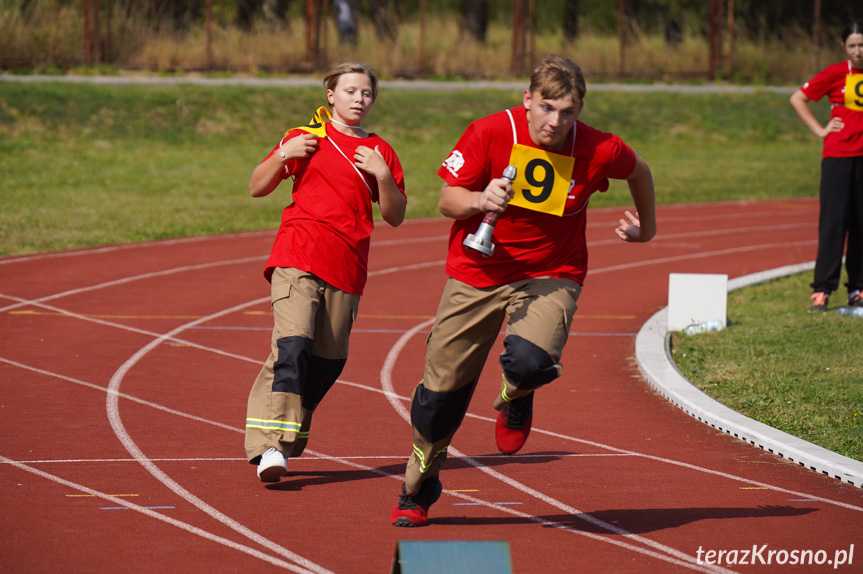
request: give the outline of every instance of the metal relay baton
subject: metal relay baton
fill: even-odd
[[[495,246],[491,240],[494,229],[499,216],[498,212],[487,212],[482,221],[475,234],[469,234],[463,242],[463,245],[480,252],[486,257],[490,257],[493,254]],[[502,178],[512,183],[516,177],[517,171],[514,166],[510,165],[505,168]]]

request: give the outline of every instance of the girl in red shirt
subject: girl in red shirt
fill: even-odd
[[[323,78],[332,119],[302,128],[291,129],[252,173],[249,189],[253,198],[268,195],[285,179],[293,178],[292,203],[284,209],[280,226],[264,274],[271,283],[271,299],[274,321],[270,355],[250,391],[247,410],[245,448],[249,462],[258,466],[257,475],[262,482],[277,482],[287,473],[287,457],[300,456],[307,442],[313,412],[340,374],[347,360],[349,334],[366,281],[370,234],[373,228],[373,203],[378,203],[383,220],[394,227],[402,224],[406,207],[402,167],[393,149],[379,136],[365,132],[361,125],[377,96],[377,78],[370,68],[361,64],[341,63]]]
[[[846,268],[848,279],[849,306],[863,307],[863,187],[863,22],[857,21],[847,26],[842,35],[842,46],[849,60],[830,65],[805,84],[790,97],[791,104],[803,122],[815,135],[824,140],[820,192],[819,238],[810,311],[827,311],[829,294],[838,289],[843,255],[847,237]],[[831,105],[831,118],[825,127],[814,116],[808,105],[810,101],[818,101],[826,94]]]

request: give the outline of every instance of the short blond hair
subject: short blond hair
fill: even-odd
[[[530,77],[530,92],[534,93],[538,91],[543,98],[552,100],[561,98],[571,94],[575,101],[576,95],[579,100],[583,100],[587,91],[584,76],[579,66],[570,59],[555,55],[549,55],[538,64],[533,70]]]
[[[353,62],[344,62],[330,70],[323,78],[323,83],[327,90],[335,90],[339,80],[343,74],[356,73],[365,74],[370,78],[372,87],[372,101],[376,100],[378,93],[378,81],[374,70],[369,66],[365,64]]]

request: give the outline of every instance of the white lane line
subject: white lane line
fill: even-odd
[[[92,255],[119,252],[117,251],[134,250],[143,248],[168,246],[199,242],[210,241],[217,239],[229,239],[233,237],[253,237],[259,235],[273,236],[274,232],[270,230],[260,231],[244,232],[220,235],[212,235],[161,240],[156,240],[114,245],[103,247],[88,248],[65,251],[42,253],[10,257],[0,260],[0,265],[6,265],[24,262]]]
[[[82,485],[69,481],[0,455],[0,463],[7,464],[45,479],[67,487],[111,502],[119,506],[134,510],[151,518],[159,520],[206,539],[239,551],[269,563],[297,573],[308,574],[312,571],[278,559],[260,551],[235,542],[168,516],[155,512],[148,507],[140,506],[118,497],[103,493]]]
[[[431,263],[421,264],[409,266],[404,266],[404,270],[420,268],[421,267],[427,267],[433,265],[439,265],[439,262],[435,262]],[[393,269],[378,271],[374,274],[382,274],[395,272]],[[704,257],[710,255],[707,253],[700,253],[697,257]],[[160,341],[166,338],[165,336],[160,336],[158,340]],[[73,291],[80,292],[88,289],[83,289],[79,290],[75,290]],[[183,328],[173,331],[174,332],[179,332]],[[784,243],[784,247],[788,248],[788,245]],[[112,397],[109,394],[109,403]],[[171,270],[171,272],[175,272],[178,270]],[[212,265],[211,263],[206,265]],[[224,312],[219,314],[224,314]]]
[[[77,288],[31,300],[10,296],[5,297],[19,302],[5,307],[0,307],[0,312],[9,311],[30,304],[36,304],[69,296],[121,285],[141,280],[167,276],[174,274],[223,266],[249,263],[267,259],[264,257],[257,256],[228,260],[219,261],[180,267],[136,275],[85,287]]]
[[[677,564],[705,572],[732,572],[717,566],[700,564],[697,558],[668,546],[630,532],[594,517],[582,511],[556,500],[494,470],[450,446],[448,450],[460,457],[472,466],[511,487],[563,511],[575,519],[580,519],[599,527],[608,532],[616,534],[659,551],[653,552],[642,547],[620,541],[613,541],[618,545],[641,554],[647,554]],[[394,390],[392,382],[392,371],[400,353],[411,337],[417,332],[430,326],[433,319],[418,324],[393,344],[386,358],[380,374],[381,386],[394,410],[410,425],[410,414],[407,408],[400,402],[393,400]],[[587,535],[584,531],[564,527],[559,523],[523,513],[517,513],[535,522],[558,526],[576,534]],[[512,509],[498,506],[490,502],[469,497],[473,502],[502,511],[516,513]],[[595,535],[591,538],[605,542],[613,540],[602,536]]]
[[[795,247],[812,246],[817,244],[817,239],[805,241],[755,245],[704,252],[700,252],[684,255],[648,259],[622,264],[604,267],[590,271],[588,275],[594,275],[660,264],[681,261],[696,259],[708,259],[708,258],[749,252],[769,250],[774,248],[787,250],[790,247]]]
[[[329,574],[330,571],[268,539],[236,521],[194,495],[176,482],[145,456],[126,430],[122,422],[119,411],[119,389],[124,377],[145,355],[168,339],[193,325],[215,319],[221,316],[236,312],[249,305],[246,303],[226,309],[178,327],[166,334],[156,338],[133,354],[112,376],[108,388],[106,406],[109,422],[115,434],[129,453],[151,474],[177,495],[197,508],[240,534],[283,557],[293,561],[311,571],[321,574]]]
[[[804,227],[797,223],[790,223],[788,224],[780,224],[755,228],[751,227],[720,229],[714,229],[697,231],[674,233],[666,233],[661,235],[657,235],[651,242],[651,244],[663,244],[680,239],[685,239],[689,240],[719,236],[730,236],[740,234],[758,233],[761,234],[790,230],[795,230],[799,231]],[[619,238],[613,237],[612,238],[592,241],[588,243],[589,248],[602,245],[616,245],[622,242]],[[817,230],[817,220],[810,227]],[[612,228],[609,224],[609,234],[612,235]],[[702,248],[699,243],[696,248]]]
[[[54,464],[81,463],[85,464],[102,463],[138,463],[138,459],[130,458],[88,458],[86,459],[45,459],[17,460],[23,464]],[[617,457],[631,457],[636,455],[617,453],[553,453],[533,454],[528,453],[519,455],[519,460],[528,459],[598,458]],[[180,462],[184,463],[205,462],[247,462],[246,457],[169,457],[147,458],[153,462]],[[407,462],[409,456],[401,455],[330,455],[329,458],[336,460],[383,461],[392,460]],[[291,460],[291,465],[302,464],[318,460],[326,460],[328,456],[313,452],[306,449],[301,457]],[[511,455],[492,455],[475,455],[471,457],[478,460],[513,460]],[[214,421],[208,421],[182,412],[177,415],[222,427],[228,426]],[[227,430],[241,434],[245,433],[243,428],[231,427]],[[460,460],[459,456],[449,456],[447,460]],[[799,499],[803,501],[815,501],[815,499]],[[155,406],[161,410],[170,410],[162,407]]]
[[[637,457],[682,467],[692,471],[701,472],[771,490],[805,498],[856,511],[863,511],[863,507],[852,505],[842,502],[786,489],[765,483],[671,459],[624,449],[535,427],[531,432],[611,451],[611,453],[575,454],[520,454],[519,458],[527,457],[546,458],[550,456],[558,457],[601,456],[628,456]],[[193,415],[123,393],[115,392],[118,397],[177,416],[237,433],[244,433],[244,429]],[[102,386],[0,357],[0,362],[46,376],[66,381],[105,393],[113,392]],[[384,396],[405,403],[409,402],[409,398],[380,388],[339,379],[336,383]],[[307,449],[301,461],[309,456],[331,460],[366,459],[392,458],[406,461],[407,456],[391,456],[371,455],[366,457],[340,456],[330,456]],[[491,423],[495,422],[494,418],[468,413],[466,417]],[[476,459],[496,458],[513,459],[508,455],[485,455],[472,457]],[[27,463],[76,462],[59,460],[35,460]],[[104,459],[108,462],[137,461],[137,459]],[[217,458],[204,460],[246,460],[231,457],[223,459]],[[149,459],[155,461],[189,460],[187,459]],[[459,455],[453,455],[452,459],[459,459]],[[260,363],[249,358],[248,361]],[[415,334],[422,330],[414,330]]]
[[[265,260],[267,255],[198,264],[142,274],[86,287],[78,288],[31,300],[27,300],[12,296],[7,297],[19,303],[0,308],[0,312],[11,310],[27,304],[43,302],[99,289],[107,288],[131,282],[183,272],[220,266],[246,263]],[[773,226],[745,227],[726,230],[707,230],[698,232],[663,235],[660,239],[689,238],[707,236],[748,233],[753,231],[764,232],[800,227],[795,224],[778,224]],[[388,274],[446,264],[444,260],[392,267],[369,272],[369,276]],[[403,240],[388,240],[375,243],[380,246],[400,246],[410,242],[438,241],[446,238],[442,236],[429,236]],[[609,239],[588,242],[588,247],[620,243],[619,239]],[[62,252],[58,255],[88,254],[96,250],[78,252]],[[11,264],[25,259],[0,259],[0,263]],[[123,246],[103,249],[107,251],[123,248]],[[711,253],[699,252],[700,257],[711,255]],[[661,259],[650,260],[657,263],[667,262]],[[196,241],[201,241],[205,238],[190,238]],[[712,254],[721,255],[726,253],[719,251]],[[137,247],[145,244],[129,244]],[[177,243],[183,243],[187,240],[178,240]],[[803,244],[814,244],[814,240]],[[775,246],[790,245],[786,244],[774,244]],[[678,260],[672,258],[667,261]]]
[[[156,338],[162,338],[167,342],[175,343],[210,352],[229,358],[260,364],[261,361],[203,345],[184,339],[173,337],[169,337],[161,333],[138,328],[91,316],[84,315],[66,310],[62,308],[38,302],[23,300],[25,304],[35,306],[72,318],[134,333]],[[270,297],[258,298],[237,307],[242,308],[269,302]]]
[[[120,499],[58,478],[10,459],[0,456],[0,463],[9,464],[84,492],[139,511],[149,516],[183,527],[183,523]],[[491,507],[522,518],[579,534],[583,536],[629,549],[633,549],[631,545],[595,534],[576,530],[563,524],[538,518],[529,514],[502,507],[499,503],[491,503],[461,493],[448,491],[451,495],[468,501],[473,504]],[[257,551],[221,538],[189,525],[185,525],[184,529],[207,538],[247,552],[255,556],[297,572],[320,572],[320,569],[305,570],[277,560]],[[316,457],[370,472],[377,475],[402,481],[404,477],[400,475],[391,475],[378,469],[354,463],[339,457],[332,457],[316,452]],[[726,570],[708,566],[697,567],[687,562],[673,559],[666,555],[636,547],[638,552],[675,564],[706,572],[730,572]],[[119,396],[119,393],[109,393],[109,395]],[[141,463],[141,459],[136,457],[135,461]],[[245,432],[241,429],[234,429],[238,432]],[[188,415],[184,415],[190,418],[199,419]],[[213,516],[218,520],[223,521],[219,517]],[[220,426],[224,426],[218,423],[211,423]],[[87,383],[91,387],[98,386]],[[160,479],[159,475],[153,475]],[[193,505],[200,508],[198,504]]]
[[[659,461],[686,467],[696,471],[711,473],[721,476],[768,487],[774,490],[791,493],[800,496],[809,496],[808,494],[785,490],[771,485],[767,485],[713,470],[669,459],[628,451],[614,447],[546,431],[534,428],[534,432],[547,433],[553,436],[585,444],[589,444],[610,450],[654,459]],[[55,307],[39,304],[38,306],[57,311],[63,312],[82,320],[89,321],[150,336],[168,338],[164,335],[135,328],[120,324],[79,315]],[[679,260],[685,258],[698,258],[709,257],[715,254],[726,254],[739,251],[738,249],[709,252],[702,252],[686,256],[648,260],[636,263],[635,266],[666,262],[670,260]],[[196,344],[179,338],[170,338],[170,340],[190,345],[201,350],[206,350],[232,358],[258,364],[259,360],[224,352],[214,348]],[[434,262],[415,265],[401,266],[390,269],[370,272],[369,275],[388,274],[392,269],[405,270],[431,266],[437,263],[443,266],[443,262]],[[624,265],[591,270],[591,274],[597,274],[630,266]],[[236,307],[240,308],[265,302],[269,298],[261,298]],[[859,509],[840,502],[827,499],[820,499],[825,502],[848,508]],[[381,392],[380,389],[360,385],[356,385],[375,392]],[[770,245],[769,247],[789,247],[788,243]],[[186,268],[171,269],[169,273],[176,273]],[[741,249],[750,250],[762,248],[757,246]],[[469,416],[481,419],[485,418],[468,413]],[[94,286],[93,289],[102,288],[103,284]],[[25,303],[33,303],[33,301],[21,300]],[[811,240],[802,244],[812,244]],[[425,322],[430,325],[433,321]],[[75,290],[84,291],[88,289]]]
[[[633,547],[623,542],[612,540],[606,537],[573,529],[565,525],[541,519],[525,513],[515,511],[510,508],[504,508],[499,505],[460,493],[448,491],[450,495],[466,500],[471,504],[489,507],[536,522],[552,526],[600,541],[613,544],[677,564],[677,561],[664,554],[658,554],[640,547]],[[121,393],[113,393],[117,396],[164,411],[172,413],[198,422],[202,422],[239,433],[244,433],[243,429],[233,427],[184,413],[147,401]],[[327,460],[382,476],[403,480],[402,475],[389,475],[377,469],[351,462],[349,458],[366,458],[364,457],[334,457],[307,450],[307,454],[313,455],[315,458]],[[108,392],[103,387],[61,375],[52,373],[12,361],[0,359],[7,363],[88,387],[103,392]],[[630,451],[621,451],[623,455],[644,457],[662,462],[668,462],[681,465],[693,470],[711,472],[712,471],[691,465]],[[609,446],[547,431],[538,428],[533,431],[553,436],[608,449],[615,449]],[[407,402],[408,398],[355,383],[340,381],[341,383],[365,390],[377,392],[389,397],[393,397],[403,402]],[[755,484],[762,484],[724,473],[714,473],[727,478]],[[763,487],[790,493],[800,496],[808,496],[767,485]],[[454,459],[470,460],[474,458],[454,453]],[[807,499],[836,504],[836,502],[817,497]],[[576,515],[574,517],[589,521],[588,515]],[[491,418],[468,415],[493,423]],[[839,503],[842,506],[857,510],[862,509]],[[690,562],[684,562],[679,565],[691,566]],[[406,460],[405,456],[391,458]],[[549,455],[535,455],[543,458]],[[524,457],[529,455],[519,455]]]
[[[41,253],[9,257],[0,260],[0,265],[5,265],[23,262],[111,253],[122,251],[153,247],[159,247],[227,239],[259,236],[272,237],[276,234],[272,229],[264,230],[197,236],[162,240],[162,239],[98,247],[75,249],[65,251]],[[448,234],[440,234],[432,236],[415,238],[404,240],[400,239],[377,241],[372,245],[401,245],[408,243],[431,241],[444,241],[448,240]],[[413,218],[404,221],[401,227],[427,223],[431,221],[442,220],[443,216],[431,218]],[[261,258],[266,259],[267,255],[262,255]]]
[[[213,421],[172,409],[150,401],[145,400],[92,383],[57,373],[52,372],[39,368],[23,364],[19,362],[0,357],[1,362],[45,376],[58,379],[96,390],[105,393],[113,393],[122,398],[130,401],[198,422],[213,425],[226,430],[235,431],[236,427]]]

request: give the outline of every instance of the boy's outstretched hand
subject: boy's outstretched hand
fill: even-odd
[[[633,215],[630,211],[625,211],[625,216],[629,221],[622,218],[619,221],[619,226],[614,230],[620,239],[627,242],[641,242],[645,241],[641,236],[641,232],[640,221],[637,215]]]

